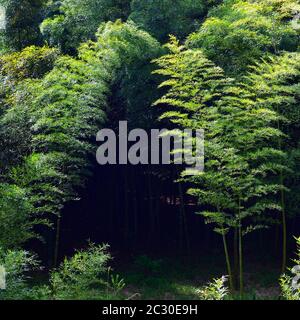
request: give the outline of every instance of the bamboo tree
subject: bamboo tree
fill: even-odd
[[[247,89],[256,103],[262,106],[266,106],[277,112],[280,116],[277,121],[276,125],[278,130],[282,130],[287,136],[278,138],[278,146],[279,150],[287,151],[291,154],[299,148],[298,143],[298,130],[300,122],[299,104],[300,58],[300,53],[285,53],[278,57],[270,57],[259,63],[254,66],[251,73],[246,77],[246,85]],[[286,270],[287,256],[287,228],[286,223],[288,211],[293,211],[293,207],[287,204],[296,196],[297,190],[289,190],[290,180],[294,180],[295,172],[290,169],[294,166],[290,161],[289,165],[289,170],[280,170],[279,175],[279,183],[282,187],[280,191],[281,214],[282,230],[282,272]],[[288,195],[287,191],[290,191]]]
[[[232,80],[225,77],[223,71],[208,60],[200,50],[185,50],[173,36],[167,47],[171,52],[156,61],[160,68],[155,72],[168,78],[159,86],[167,88],[167,93],[155,103],[169,108],[162,114],[161,119],[167,119],[176,126],[180,128],[202,128],[206,131],[205,152],[205,173],[189,177],[184,177],[184,181],[195,184],[188,192],[197,197],[200,206],[207,205],[216,210],[200,211],[208,223],[213,223],[218,226],[214,230],[221,234],[225,224],[229,229],[238,228],[238,244],[240,293],[243,294],[243,247],[242,238],[250,232],[267,227],[267,219],[263,219],[263,215],[266,211],[277,212],[280,208],[274,196],[280,191],[281,186],[273,182],[269,177],[284,169],[282,159],[286,156],[283,152],[270,145],[282,136],[282,132],[273,126],[279,118],[276,112],[256,104],[251,99],[251,95],[241,86],[235,85]]]
[[[5,172],[2,179],[24,189],[28,198],[34,209],[34,215],[59,215],[66,202],[78,199],[78,191],[84,186],[91,173],[91,159],[94,155],[96,150],[95,135],[107,120],[107,111],[110,92],[110,88],[121,74],[147,63],[161,52],[160,44],[148,34],[138,29],[133,23],[123,24],[120,20],[102,25],[98,32],[96,41],[83,44],[78,50],[78,55],[75,59],[68,56],[59,56],[56,49],[30,47],[19,53],[1,57],[0,65],[1,79],[7,79],[3,92],[7,101],[0,101],[0,113],[1,126],[0,133],[1,141],[13,140],[15,133],[11,129],[17,121],[22,138],[26,136],[26,142],[22,148],[17,148],[19,152],[18,159],[14,160],[14,154],[6,147],[5,158]],[[131,83],[126,83],[129,88]]]

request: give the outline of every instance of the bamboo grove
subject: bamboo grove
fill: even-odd
[[[182,245],[189,254],[190,241],[186,210],[190,202],[189,210],[203,222],[209,233],[214,231],[219,237],[217,241],[222,247],[231,292],[238,290],[242,296],[245,287],[244,267],[247,262],[247,239],[254,239],[269,230],[274,230],[280,242],[276,255],[281,259],[280,267],[282,275],[287,269],[291,256],[289,243],[299,234],[300,150],[299,142],[300,126],[300,28],[297,18],[300,13],[300,3],[295,0],[227,0],[223,1],[141,0],[124,1],[114,0],[75,0],[49,1],[1,0],[0,4],[6,8],[6,29],[0,33],[0,255],[11,250],[22,250],[33,238],[43,240],[48,228],[55,237],[51,258],[54,266],[58,266],[61,222],[66,207],[80,199],[95,173],[96,133],[103,127],[115,128],[119,120],[127,120],[132,128],[204,129],[205,135],[205,169],[202,174],[187,176],[181,165],[171,169],[160,166],[125,170],[123,197],[125,211],[122,218],[110,216],[109,209],[102,224],[111,223],[105,227],[112,232],[119,229],[113,224],[123,218],[125,222],[120,229],[125,235],[121,241],[138,241],[139,224],[146,223],[148,245],[159,229],[163,213],[162,200],[171,202],[177,210]],[[124,171],[116,171],[116,178],[112,178],[107,203],[101,210],[105,210],[117,200],[115,190]],[[137,179],[143,179],[147,195],[138,197]],[[169,196],[168,188],[176,189],[175,195]]]

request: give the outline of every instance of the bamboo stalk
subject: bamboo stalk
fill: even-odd
[[[59,215],[57,219],[56,230],[56,235],[55,244],[54,261],[54,267],[57,267],[58,265],[58,259],[59,249],[60,233],[61,218]]]
[[[234,289],[233,282],[232,272],[230,260],[228,250],[227,242],[225,233],[222,234],[224,248],[226,260],[228,274],[229,276],[230,289],[232,293]]]

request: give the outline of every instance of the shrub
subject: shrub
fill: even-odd
[[[200,298],[200,300],[224,300],[225,298],[228,294],[228,289],[225,285],[227,278],[224,276],[218,279],[214,279],[213,281],[202,288],[198,289],[196,292]]]
[[[2,272],[5,272],[5,283],[4,289],[0,290],[0,300],[17,300],[32,299],[32,295],[34,294],[34,289],[30,289],[27,282],[29,278],[28,275],[29,272],[38,268],[39,264],[35,256],[28,252],[23,250],[10,250],[6,251],[0,248],[0,266],[2,266]]]
[[[296,238],[297,244],[298,245],[297,258],[293,260],[296,265],[295,267],[289,270],[293,275],[284,274],[280,279],[280,284],[282,293],[282,297],[286,300],[300,300],[300,285],[299,281],[300,277],[300,237]]]
[[[86,299],[90,300],[97,299],[112,299],[124,286],[124,284],[119,277],[111,277],[110,273],[112,269],[107,266],[108,261],[112,258],[108,251],[108,245],[97,246],[91,243],[87,250],[77,251],[73,257],[68,259],[66,258],[59,268],[51,273],[50,282],[50,286],[53,298],[65,300],[72,299]]]

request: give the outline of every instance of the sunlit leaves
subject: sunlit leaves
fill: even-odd
[[[290,22],[293,14],[298,6],[296,1],[290,1],[290,4],[294,6],[294,9],[289,9],[283,5],[283,1],[276,3],[276,1],[225,1],[224,3],[212,10],[208,18],[203,24],[198,31],[189,36],[187,43],[189,47],[198,48],[202,48],[206,55],[220,66],[224,68],[229,74],[239,77],[247,71],[249,66],[262,57],[267,53],[277,53],[281,50],[296,51],[299,44],[299,38],[296,31],[292,26]],[[287,12],[291,12],[289,19],[284,17]]]

